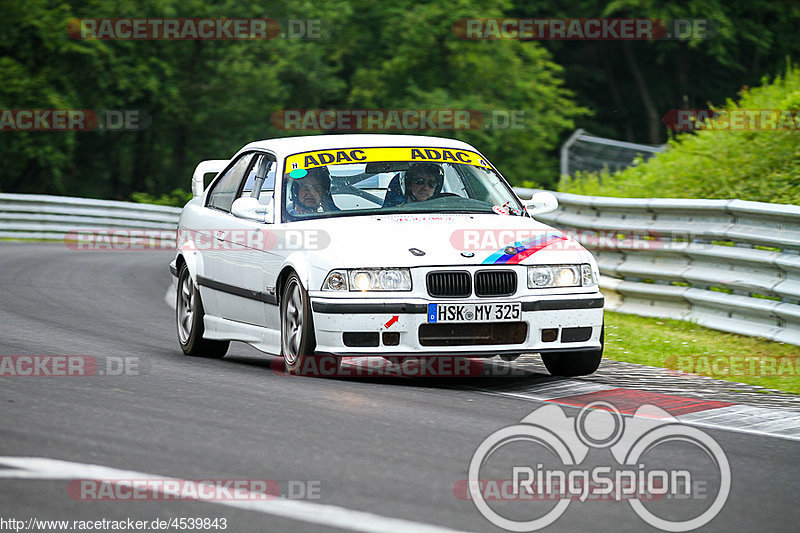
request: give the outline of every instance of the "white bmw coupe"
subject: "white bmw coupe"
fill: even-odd
[[[493,165],[471,145],[451,139],[404,135],[324,135],[265,140],[248,144],[230,159],[200,162],[193,176],[193,197],[180,216],[176,259],[170,265],[177,289],[177,332],[182,351],[189,356],[223,357],[231,341],[243,341],[265,352],[283,356],[287,371],[300,375],[308,362],[323,357],[382,356],[387,358],[438,357],[502,358],[509,361],[524,353],[540,353],[549,372],[570,377],[595,372],[603,353],[603,298],[598,289],[598,269],[593,256],[570,237],[534,219],[537,215],[557,208],[555,196],[543,191],[523,204]],[[217,176],[204,188],[203,176],[212,173]]]

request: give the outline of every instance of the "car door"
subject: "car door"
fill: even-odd
[[[233,212],[220,240],[222,253],[217,272],[221,282],[229,286],[229,292],[219,297],[222,316],[228,319],[277,330],[278,327],[272,317],[277,315],[268,311],[277,306],[277,299],[269,282],[269,278],[275,278],[278,273],[268,274],[280,267],[280,260],[275,254],[275,245],[279,238],[274,228],[274,209],[270,208],[264,222],[237,217]],[[269,206],[274,206],[274,190],[276,166],[274,157],[269,154],[260,154],[252,161],[236,198],[255,196],[260,203]],[[257,173],[261,168],[265,173],[263,184],[256,184]]]
[[[206,204],[209,214],[209,241],[202,250],[204,273],[197,281],[203,292],[203,299],[209,313],[226,319],[255,324],[263,323],[263,311],[259,306],[257,301],[245,297],[248,286],[253,286],[258,282],[243,274],[248,268],[239,266],[255,262],[248,248],[238,244],[248,238],[247,231],[254,229],[231,213],[232,204],[239,195],[254,164],[260,155],[252,151],[237,158],[223,173],[210,190]]]

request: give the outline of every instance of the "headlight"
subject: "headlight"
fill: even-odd
[[[350,279],[351,279],[353,288],[354,290],[363,291],[369,290],[373,286],[372,280],[372,276],[370,272],[366,271],[358,272],[351,273]]]
[[[411,278],[409,269],[349,269],[347,270],[335,270],[330,272],[323,284],[322,290],[343,291],[411,291]]]
[[[572,286],[577,285],[578,277],[573,269],[569,268],[561,268],[557,270],[556,286]]]
[[[323,285],[322,290],[331,290],[335,291],[344,290],[348,290],[347,277],[346,271],[334,270],[329,273]]]
[[[584,265],[540,265],[528,267],[528,288],[534,289],[541,288],[586,286],[595,284],[590,265],[586,264]]]
[[[380,287],[384,290],[410,290],[410,275],[406,278],[401,270],[382,270],[379,274]],[[406,280],[409,282],[406,284]]]
[[[553,271],[549,268],[528,268],[528,288],[548,287],[553,285]]]
[[[590,286],[597,285],[598,281],[597,277],[593,271],[591,265],[587,264],[581,264],[581,277],[583,286]]]

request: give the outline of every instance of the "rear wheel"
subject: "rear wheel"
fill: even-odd
[[[183,353],[190,356],[213,358],[223,358],[228,350],[230,342],[204,339],[204,311],[199,291],[193,282],[187,266],[183,264],[179,272],[176,302],[176,312],[178,339]]]
[[[286,371],[294,375],[325,375],[338,370],[339,359],[332,356],[329,362],[325,357],[315,355],[316,343],[314,334],[313,317],[309,296],[296,273],[292,273],[284,285],[281,302],[281,352],[285,360]]]
[[[600,340],[601,346],[599,350],[589,351],[562,352],[554,354],[541,354],[543,363],[551,375],[556,376],[570,377],[593,374],[598,368],[602,359],[604,340],[604,325],[602,325]]]

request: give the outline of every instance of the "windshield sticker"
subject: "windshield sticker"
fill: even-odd
[[[559,232],[548,232],[543,235],[524,240],[505,247],[499,251],[495,252],[482,261],[482,264],[518,264],[524,259],[545,248],[559,241],[567,240],[566,236]]]
[[[455,164],[466,164],[484,168],[491,168],[487,161],[478,154],[474,152],[466,150],[418,147],[392,147],[390,148],[365,148],[330,150],[322,150],[300,153],[287,157],[286,166],[290,173],[300,169],[306,169],[333,164],[346,164],[393,161],[449,162]]]
[[[510,201],[505,202],[502,207],[508,211],[510,213],[517,216],[521,216],[522,215],[521,211],[513,207]]]
[[[471,217],[471,215],[464,214],[442,215],[435,215],[422,214],[418,215],[393,215],[385,216],[386,219],[398,222],[454,222],[461,219]]]
[[[308,170],[298,168],[293,170],[289,173],[290,178],[296,179],[300,179],[305,177],[308,173]]]

